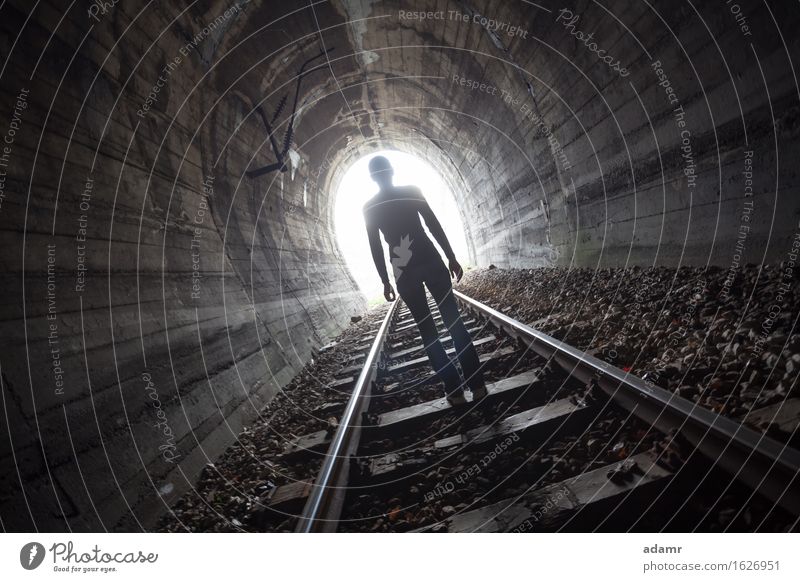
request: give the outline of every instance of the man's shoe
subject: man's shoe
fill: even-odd
[[[480,387],[472,388],[471,390],[473,397],[473,402],[476,402],[486,397],[488,393],[485,383],[481,383]]]
[[[462,390],[458,390],[451,393],[446,396],[447,401],[451,406],[455,407],[462,406],[466,404],[466,400],[464,394]]]

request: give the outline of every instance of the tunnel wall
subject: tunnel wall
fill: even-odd
[[[379,57],[365,67],[373,76],[390,81],[370,83],[368,101],[386,104],[377,119],[389,118],[406,131],[385,132],[388,140],[408,144],[450,177],[462,209],[462,222],[470,226],[475,264],[518,268],[554,264],[580,266],[709,264],[723,266],[784,260],[800,216],[796,173],[789,167],[796,152],[795,125],[799,93],[796,78],[787,74],[797,57],[796,16],[785,6],[743,6],[739,21],[728,6],[692,5],[653,7],[641,2],[615,2],[612,10],[591,2],[563,3],[548,11],[520,3],[465,2],[415,2],[414,11],[433,13],[433,17],[400,16],[404,3],[379,3],[359,12],[379,19],[378,31],[363,37],[359,44]],[[616,56],[613,66],[603,62],[573,33],[591,33],[604,54]],[[480,24],[485,17],[523,32],[515,35]],[[423,76],[394,83],[401,74]]]
[[[785,258],[798,223],[796,119],[799,93],[792,66],[798,55],[797,16],[782,2],[766,8],[742,3],[748,35],[724,3],[653,6],[640,2],[542,4],[455,0],[414,2],[414,11],[441,11],[443,18],[403,17],[409,2],[338,0],[305,6],[211,0],[182,5],[126,0],[90,17],[84,5],[65,13],[63,3],[10,1],[3,6],[1,132],[17,127],[3,159],[0,235],[4,244],[2,324],[2,518],[7,529],[66,528],[146,528],[313,354],[366,306],[335,247],[332,194],[347,162],[376,149],[395,147],[419,155],[441,172],[458,200],[474,264],[506,267],[711,264],[728,268],[744,262],[779,262]],[[302,87],[288,170],[252,179],[244,173],[275,160],[257,105],[273,116],[279,142],[288,123],[296,72],[321,46],[336,48]],[[597,48],[617,57],[626,75],[602,62],[575,31],[595,32]],[[483,16],[518,30],[491,30]]]
[[[65,529],[64,518],[74,530],[146,528],[256,416],[265,403],[300,370],[312,353],[366,306],[335,252],[319,189],[304,191],[303,169],[253,180],[241,175],[265,133],[253,117],[241,123],[247,108],[241,98],[217,89],[212,48],[216,35],[242,15],[236,10],[198,43],[202,50],[187,47],[226,7],[205,6],[213,18],[185,17],[172,24],[172,9],[150,7],[143,18],[133,20],[145,3],[121,2],[94,24],[84,9],[72,11],[59,23],[64,6],[42,2],[27,25],[28,3],[13,2],[2,9],[3,55],[10,55],[3,75],[2,130],[19,111],[0,209],[0,235],[3,241],[2,366],[4,425],[0,431],[3,497],[0,512],[6,530]],[[155,100],[147,96],[160,84]]]

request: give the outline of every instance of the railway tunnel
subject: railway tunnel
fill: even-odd
[[[337,245],[333,202],[347,168],[375,151],[396,150],[422,159],[440,175],[455,200],[468,249],[463,261],[483,273],[593,272],[659,268],[670,274],[690,267],[741,276],[747,265],[777,269],[794,260],[800,210],[797,170],[797,10],[786,4],[594,2],[324,0],[290,4],[264,1],[204,0],[178,4],[137,1],[80,3],[7,1],[2,7],[0,232],[3,242],[2,390],[2,526],[9,531],[148,531],[261,412],[336,337],[369,309]],[[364,229],[359,215],[341,228]],[[790,272],[785,283],[796,289],[796,276]]]

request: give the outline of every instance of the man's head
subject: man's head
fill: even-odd
[[[391,187],[393,176],[393,169],[388,159],[383,156],[376,156],[369,160],[369,169],[371,177],[382,189],[384,188]]]

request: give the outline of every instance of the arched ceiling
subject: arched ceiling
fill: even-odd
[[[800,218],[797,171],[799,15],[789,2],[740,4],[740,15],[727,3],[574,0],[565,5],[525,0],[323,0],[296,2],[226,0],[94,2],[8,0],[0,6],[2,125],[0,224],[3,269],[2,368],[6,407],[0,452],[4,528],[62,530],[139,529],[147,526],[215,458],[322,346],[367,307],[337,250],[332,221],[333,192],[348,164],[369,151],[396,147],[421,157],[440,171],[457,197],[475,265],[498,267],[704,265],[728,269],[737,264],[785,261]],[[164,436],[153,429],[153,398],[143,396],[143,377],[152,381],[180,463],[163,458]],[[263,119],[271,125],[279,154],[293,110],[296,114],[282,171],[247,175],[277,160]],[[57,324],[63,389],[55,384],[50,344],[53,324]],[[303,79],[296,110],[293,104],[300,65],[326,48],[328,52]],[[37,500],[36,508],[21,502],[25,494]]]

